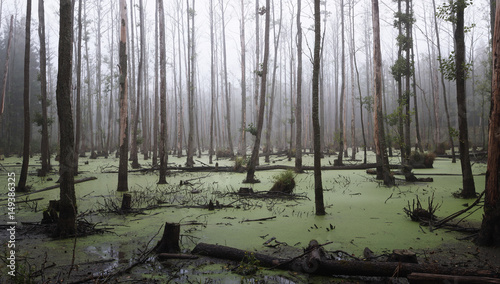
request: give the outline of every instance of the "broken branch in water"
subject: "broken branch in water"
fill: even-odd
[[[270,220],[276,218],[276,216],[271,216],[273,217],[269,217],[257,219],[246,219],[241,221],[240,223],[247,222],[262,221]]]

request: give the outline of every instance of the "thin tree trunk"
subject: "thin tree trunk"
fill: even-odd
[[[101,10],[102,8],[100,0],[97,0],[97,35],[96,42],[97,40],[96,58],[97,62],[96,75],[97,98],[96,99],[96,127],[97,151],[100,156],[104,153],[102,153],[104,146],[104,133],[102,123],[102,101],[101,73],[102,66],[101,43]]]
[[[30,87],[29,89],[30,81],[29,71],[30,65],[30,56],[31,22],[31,6],[32,2],[31,0],[27,0],[26,26],[25,43],[24,70],[23,107],[24,116],[23,147],[23,156],[21,172],[18,184],[17,191],[22,192],[28,191],[26,184],[28,172],[29,159],[30,153],[30,130],[31,126],[30,113]]]
[[[44,0],[39,0],[38,10],[39,20],[39,29],[38,29],[40,41],[40,71],[41,93],[42,116],[41,159],[42,167],[39,173],[40,176],[46,176],[50,169],[49,156],[48,126],[47,107],[48,107],[47,100],[47,88],[46,55],[45,33]]]
[[[153,167],[158,167],[158,135],[159,121],[158,117],[159,107],[159,96],[158,91],[159,93],[158,86],[159,82],[158,73],[158,69],[159,65],[158,60],[159,53],[158,40],[159,31],[158,30],[158,1],[155,1],[156,5],[155,16],[155,48],[154,83],[154,117],[153,140],[153,146],[152,163]],[[176,76],[174,73],[174,79]]]
[[[297,91],[296,114],[296,142],[295,165],[295,171],[299,173],[303,171],[302,168],[302,38],[301,15],[301,0],[297,0],[297,51]]]
[[[341,0],[340,8],[341,10],[341,42],[342,40],[341,49],[341,92],[339,106],[338,110],[339,114],[339,151],[337,160],[335,164],[339,166],[343,165],[344,145],[345,140],[344,137],[344,117],[343,117],[345,110],[344,104],[345,100],[345,93],[346,89],[345,84],[345,42],[344,19],[344,0]]]
[[[189,60],[188,65],[188,81],[187,85],[188,89],[188,115],[189,127],[187,151],[187,155],[186,166],[190,167],[194,166],[194,162],[193,158],[194,154],[194,134],[195,130],[194,119],[194,90],[195,86],[194,79],[195,78],[194,73],[195,50],[194,46],[194,31],[195,33],[194,20],[195,15],[194,0],[192,7],[189,7],[189,0],[186,0],[188,17],[187,21],[188,25],[188,56]],[[190,19],[192,23],[190,27]]]
[[[241,97],[242,101],[241,114],[241,128],[240,133],[241,133],[239,145],[239,149],[238,154],[243,157],[247,156],[246,155],[246,56],[245,33],[245,21],[244,4],[244,0],[241,0],[241,11],[240,32],[241,59]]]
[[[314,0],[314,24],[315,36],[314,51],[313,66],[312,89],[312,113],[314,137],[314,170],[315,192],[315,215],[326,215],[323,198],[323,192],[321,170],[321,141],[319,117],[319,83],[320,61],[321,30],[320,9],[320,0]]]
[[[112,136],[113,138],[113,129],[112,125],[114,125],[113,121],[114,115],[113,116],[114,110],[114,99],[113,101],[114,83],[114,38],[115,33],[114,26],[114,15],[113,8],[114,4],[112,3],[110,6],[111,24],[110,49],[111,56],[110,61],[110,88],[109,92],[110,96],[109,101],[108,124],[106,147],[105,151],[109,154],[111,152],[111,148],[115,148],[110,145],[110,141],[113,141]],[[75,148],[78,149],[78,147]]]
[[[120,192],[128,191],[128,93],[127,70],[127,13],[126,0],[120,0],[120,34],[119,57],[119,69],[120,75],[119,79],[120,91],[119,105],[120,103],[119,118],[119,167],[117,191],[122,191]]]
[[[476,197],[475,185],[471,167],[469,152],[469,144],[466,99],[466,81],[465,58],[464,25],[464,12],[466,5],[464,0],[460,0],[455,4],[457,5],[456,18],[456,29],[454,35],[456,46],[456,50],[455,55],[457,99],[459,131],[459,148],[462,171],[463,188],[461,192],[462,197],[467,198],[472,198]]]
[[[91,85],[91,78],[90,63],[88,43],[89,39],[90,38],[86,37],[85,42],[86,61],[87,69],[87,87],[88,109],[87,107],[88,115],[88,120],[89,128],[88,135],[89,133],[90,151],[90,159],[96,159],[97,157],[94,147],[94,142],[93,121],[92,108]],[[88,33],[87,28],[87,8],[86,3],[83,7],[84,11],[84,20],[83,20],[85,24],[84,29],[86,34]]]
[[[209,164],[213,164],[214,144],[214,127],[216,98],[215,95],[215,72],[214,59],[215,55],[214,48],[214,30],[213,7],[213,0],[210,0],[210,51],[211,57],[210,55],[211,65],[211,100],[210,107],[211,105],[210,122],[210,134],[209,157]]]
[[[355,90],[354,69],[355,71],[354,62],[354,54],[356,51],[355,47],[354,20],[354,1],[352,1],[349,7],[350,12],[351,26],[351,47],[350,56],[351,78],[351,160],[355,160],[356,152],[356,146],[355,125]]]
[[[255,179],[255,168],[258,162],[258,157],[261,139],[264,118],[265,104],[266,87],[268,68],[269,50],[269,46],[270,6],[270,0],[266,0],[265,23],[264,50],[264,60],[262,68],[260,88],[260,99],[257,126],[257,131],[251,158],[248,165],[247,175],[244,182],[249,183],[254,183],[258,180]]]
[[[158,9],[159,17],[159,28],[160,36],[159,34],[160,48],[160,143],[159,147],[160,159],[160,166],[159,179],[158,184],[166,184],[167,162],[167,132],[166,109],[166,65],[165,24],[164,15],[163,0],[157,0]]]
[[[358,87],[359,97],[360,107],[359,105],[360,113],[360,118],[362,135],[364,151],[364,156],[363,163],[366,164],[367,162],[367,143],[366,139],[364,122],[363,109],[363,100],[360,82],[358,67],[357,68],[356,52],[354,52],[353,55],[354,65],[356,73],[357,83]]]
[[[226,107],[227,135],[228,139],[229,151],[230,156],[234,156],[233,151],[234,151],[233,147],[231,131],[231,115],[230,111],[231,109],[230,102],[229,89],[229,84],[227,80],[227,67],[226,44],[226,40],[225,25],[226,25],[225,21],[224,0],[220,1],[221,10],[222,24],[221,22],[222,28],[222,32],[223,54],[223,59],[224,63],[223,68],[224,86],[224,90],[226,101]]]
[[[60,11],[59,15],[60,19],[58,65],[57,86],[56,95],[57,103],[57,107],[60,129],[60,200],[59,208],[58,236],[73,236],[76,232],[76,219],[77,209],[74,184],[74,145],[73,118],[71,108],[72,68],[73,17],[73,6],[71,0],[60,0]],[[28,0],[29,4],[32,1]]]

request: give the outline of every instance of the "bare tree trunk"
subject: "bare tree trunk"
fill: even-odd
[[[97,40],[96,58],[97,62],[96,75],[96,85],[97,89],[96,108],[96,127],[97,151],[99,155],[101,155],[104,147],[104,133],[102,125],[102,98],[101,75],[102,64],[101,45],[101,10],[102,8],[100,0],[97,0],[97,35],[96,42]]]
[[[58,236],[73,236],[76,232],[76,217],[77,209],[74,184],[74,145],[73,118],[71,108],[72,68],[72,52],[73,30],[73,6],[71,0],[60,0],[60,22],[58,64],[57,87],[56,94],[58,115],[60,127],[60,200],[59,208]]]
[[[479,245],[496,246],[500,245],[500,228],[498,224],[500,224],[500,185],[499,181],[500,173],[500,143],[498,134],[498,130],[500,126],[500,51],[500,6],[496,6],[496,13],[494,21],[494,30],[492,56],[492,73],[492,88],[491,107],[490,122],[488,140],[488,156],[486,177],[484,214],[480,232],[476,241]]]
[[[211,59],[210,57],[211,63],[211,101],[210,106],[211,104],[210,123],[210,135],[209,158],[209,164],[213,164],[214,144],[214,134],[215,106],[216,102],[215,91],[215,72],[214,59],[215,55],[214,48],[214,30],[213,7],[213,0],[210,0],[210,43],[211,43],[210,47]]]
[[[344,104],[345,100],[345,93],[346,89],[345,84],[345,47],[344,14],[344,0],[341,0],[340,8],[341,10],[341,39],[342,43],[341,54],[341,92],[339,106],[338,110],[339,114],[339,131],[340,129],[339,138],[339,151],[337,160],[335,164],[339,166],[343,165],[344,145],[345,138],[344,137],[344,118],[343,118],[345,110]]]
[[[17,191],[22,192],[28,191],[26,184],[28,172],[29,159],[30,153],[30,130],[31,126],[30,113],[30,87],[29,89],[30,81],[29,71],[30,65],[30,56],[31,22],[31,6],[32,2],[31,0],[27,0],[26,26],[25,43],[24,71],[23,107],[24,116],[23,156],[21,172],[18,184]]]
[[[221,7],[222,27],[222,33],[223,53],[224,67],[223,65],[224,71],[223,69],[224,75],[224,90],[226,101],[226,109],[227,133],[230,157],[234,155],[233,152],[234,150],[232,141],[231,128],[231,113],[229,90],[228,91],[229,84],[227,80],[227,63],[226,48],[225,21],[224,0],[221,0],[220,3]]]
[[[359,96],[360,108],[359,106],[360,112],[360,117],[361,127],[363,142],[364,152],[364,156],[363,163],[366,164],[367,162],[367,143],[366,139],[364,122],[363,109],[363,100],[360,82],[358,67],[357,68],[356,51],[355,53],[354,51],[353,56],[354,65],[357,77],[357,81]]]
[[[326,215],[323,198],[323,192],[321,170],[321,141],[319,117],[319,82],[320,60],[321,31],[320,8],[320,0],[314,0],[314,27],[315,33],[313,67],[312,90],[312,113],[314,137],[314,169],[315,191],[315,215]]]
[[[296,114],[296,144],[295,167],[295,171],[299,173],[303,171],[302,168],[302,38],[301,15],[301,0],[297,0],[297,62],[297,91]]]
[[[258,112],[259,108],[259,87],[260,79],[259,72],[261,72],[260,57],[260,39],[259,16],[259,0],[255,0],[255,36],[256,40],[255,51],[255,66],[254,75],[255,79],[254,86],[255,84],[254,91],[254,107],[255,105],[254,114],[254,123],[257,123]],[[257,163],[258,165],[258,160]]]
[[[270,6],[270,0],[266,0],[265,15],[265,25],[264,48],[264,60],[262,68],[260,88],[260,100],[258,116],[257,127],[257,131],[251,158],[248,165],[247,175],[244,182],[249,183],[254,183],[258,181],[255,178],[255,168],[258,162],[259,151],[264,118],[265,104],[266,87],[268,68],[269,50],[269,46]]]
[[[126,0],[120,0],[120,34],[119,57],[119,69],[120,75],[119,79],[120,91],[119,105],[120,103],[119,118],[119,154],[120,152],[119,161],[119,167],[117,191],[128,191],[128,93],[127,70],[127,13]]]
[[[350,56],[351,78],[351,148],[351,160],[355,160],[356,154],[356,146],[355,123],[355,90],[354,69],[355,71],[354,62],[354,54],[356,51],[355,47],[354,20],[354,1],[352,1],[349,6],[350,14],[351,32],[350,30],[351,41]]]
[[[182,69],[181,44],[181,32],[180,23],[183,22],[180,15],[181,5],[180,0],[177,3],[177,14],[176,12],[177,20],[178,49],[178,53],[179,71],[178,69],[179,77],[178,87],[179,107],[177,113],[177,156],[178,158],[182,157],[183,139],[183,135],[184,131],[183,130],[184,126],[183,121],[183,115],[184,117],[183,111],[182,88],[183,90],[182,82],[182,78],[183,74]],[[182,38],[183,43],[185,38]]]
[[[377,163],[377,179],[382,179],[387,187],[394,185],[394,179],[390,175],[388,159],[386,153],[385,138],[385,134],[383,121],[382,106],[382,63],[380,43],[379,7],[378,0],[372,0],[372,14],[373,34],[374,46],[373,50],[374,54],[374,79],[375,85],[374,92],[374,118],[375,140]]]
[[[241,118],[241,128],[240,133],[241,133],[239,145],[239,149],[238,154],[243,157],[247,156],[246,155],[246,56],[245,33],[245,21],[244,4],[244,0],[241,0],[241,10],[240,33],[241,59],[241,97],[242,101]]]
[[[108,124],[107,133],[106,147],[105,152],[110,153],[112,148],[115,148],[110,145],[110,141],[113,141],[112,136],[113,138],[113,129],[112,125],[114,125],[113,121],[114,117],[114,103],[115,103],[113,99],[114,85],[114,40],[115,31],[114,28],[114,15],[113,8],[114,4],[113,3],[110,5],[111,25],[110,48],[111,57],[110,60],[110,88],[109,92],[110,96],[109,101]]]
[[[195,130],[194,123],[194,90],[195,86],[194,79],[194,63],[195,59],[194,36],[195,29],[194,24],[195,11],[194,4],[194,0],[193,1],[192,7],[189,7],[189,0],[186,0],[187,5],[188,17],[187,21],[188,23],[188,56],[189,60],[188,67],[188,108],[188,113],[189,127],[186,166],[190,167],[194,166],[194,162],[193,158],[194,154],[194,134]],[[189,21],[192,21],[191,27]]]
[[[158,9],[159,17],[159,28],[160,36],[159,34],[160,48],[160,143],[159,147],[160,159],[160,166],[159,179],[158,184],[166,184],[167,160],[167,132],[166,109],[166,65],[165,24],[164,15],[163,0],[157,0]]]
[[[89,132],[88,130],[89,137],[88,137],[90,144],[90,158],[93,159],[97,158],[94,147],[94,143],[93,120],[92,107],[91,86],[91,78],[90,63],[88,43],[89,39],[87,35],[84,40],[85,41],[85,45],[87,72],[87,88],[88,106],[87,110],[88,112],[88,116]],[[87,28],[88,23],[87,20],[87,8],[86,3],[83,7],[84,11],[84,17],[83,22],[84,20],[85,26],[84,24],[85,36],[88,33]]]
[[[48,124],[47,109],[48,105],[47,100],[47,88],[46,55],[45,32],[44,2],[43,0],[39,0],[38,10],[39,20],[39,29],[38,29],[40,41],[40,71],[41,93],[42,115],[42,124],[41,153],[41,159],[42,167],[39,176],[45,176],[50,171],[49,152],[48,129]]]
[[[475,185],[470,162],[469,149],[469,144],[466,99],[466,86],[465,53],[464,30],[464,12],[466,5],[464,0],[460,0],[455,4],[457,5],[456,18],[456,29],[454,35],[456,46],[455,58],[456,74],[457,101],[458,111],[459,135],[459,143],[460,159],[462,171],[463,188],[461,192],[462,197],[467,198],[472,198],[476,197]]]
[[[268,163],[270,162],[269,157],[271,150],[272,146],[271,141],[271,136],[273,117],[274,105],[275,95],[276,73],[277,68],[278,52],[279,42],[281,31],[282,23],[281,25],[282,15],[282,1],[280,0],[280,13],[278,33],[276,35],[275,25],[273,25],[274,36],[275,40],[274,45],[274,54],[273,69],[272,80],[269,98],[270,102],[269,103],[267,124],[266,131],[266,145],[265,162]],[[274,2],[272,7],[273,15],[273,22],[275,22],[274,11]]]
[[[158,136],[159,120],[158,117],[159,107],[158,83],[159,85],[158,70],[159,65],[158,62],[159,51],[158,42],[158,37],[159,33],[158,28],[158,1],[154,1],[156,2],[155,18],[155,48],[154,83],[154,117],[153,140],[153,146],[152,163],[153,167],[158,167]],[[176,77],[174,73],[174,78]]]

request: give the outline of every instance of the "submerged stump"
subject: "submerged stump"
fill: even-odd
[[[163,235],[161,239],[156,247],[155,251],[158,253],[179,253],[180,251],[179,241],[180,235],[180,224],[176,223],[172,223],[166,222]]]

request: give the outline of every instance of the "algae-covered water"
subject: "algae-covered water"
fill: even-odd
[[[105,204],[114,203],[119,205],[122,193],[116,192],[117,174],[105,172],[117,170],[118,159],[109,157],[96,159],[80,158],[78,179],[92,176],[98,179],[75,185],[79,212],[85,214],[86,221],[98,223],[97,228],[106,228],[110,233],[100,234],[74,240],[56,240],[30,236],[29,232],[17,236],[16,255],[27,257],[40,268],[46,254],[45,263],[54,263],[58,266],[70,264],[73,259],[73,248],[75,244],[75,263],[84,263],[96,260],[112,260],[104,268],[110,270],[118,266],[129,264],[138,253],[155,244],[161,237],[165,222],[181,223],[181,249],[189,251],[199,242],[225,245],[241,249],[271,253],[279,251],[284,247],[305,248],[312,238],[321,243],[333,242],[324,248],[331,251],[342,250],[354,255],[362,255],[363,249],[368,246],[375,254],[382,254],[396,249],[431,250],[445,244],[464,242],[458,240],[463,234],[443,230],[432,231],[409,220],[402,210],[418,196],[425,208],[431,196],[441,207],[435,214],[441,218],[462,209],[473,201],[453,198],[452,194],[461,188],[460,163],[451,163],[450,159],[436,158],[433,169],[415,169],[415,173],[434,178],[434,182],[406,183],[399,179],[397,186],[390,188],[383,186],[364,170],[330,170],[322,172],[326,216],[314,216],[314,181],[312,171],[295,175],[296,186],[294,191],[300,198],[295,199],[257,198],[244,197],[234,194],[241,187],[251,187],[255,192],[266,191],[272,187],[273,177],[284,170],[257,171],[256,176],[262,183],[250,185],[241,183],[247,174],[230,172],[203,172],[193,173],[172,171],[167,179],[168,185],[157,185],[158,171],[129,173],[129,190],[133,197],[133,208],[140,208],[160,203],[161,207],[139,213],[123,215],[107,213]],[[42,210],[47,208],[49,200],[59,199],[59,189],[54,189],[25,196],[17,195],[17,202],[29,199],[37,201],[16,204],[16,221],[20,224],[24,222],[39,222],[42,218]],[[7,158],[0,162],[0,188],[4,196],[0,196],[0,208],[3,218],[7,221],[7,173],[14,172],[18,178],[20,170],[20,158]],[[39,167],[39,157],[33,157],[30,162],[28,183],[34,191],[53,185],[58,178],[56,171],[46,178],[37,178],[35,169]],[[479,193],[484,187],[485,164],[473,164],[476,189]],[[464,220],[477,227],[481,219],[482,210],[478,210]],[[289,162],[285,157],[273,156],[270,164],[293,166],[293,160]],[[213,212],[203,208],[210,200],[233,207],[216,208]],[[282,244],[275,248],[264,247],[263,243],[272,237]],[[186,160],[169,157],[169,164],[182,165]],[[232,166],[235,162],[228,160],[218,160],[219,166]],[[312,155],[305,155],[303,165],[313,165]],[[323,166],[333,164],[333,156],[322,159]],[[208,164],[208,156],[197,159],[197,165]],[[150,160],[139,160],[143,168],[151,168]],[[150,278],[154,278],[155,268],[142,272]],[[374,153],[368,152],[369,162],[374,162]],[[275,218],[263,221],[246,221],[269,217]],[[345,164],[357,163],[346,158]],[[181,181],[189,181],[187,185],[179,185]],[[182,273],[192,273],[187,267]],[[394,157],[391,163],[399,163]],[[259,164],[265,165],[263,158]]]

